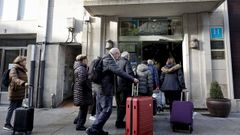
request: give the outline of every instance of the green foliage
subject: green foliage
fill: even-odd
[[[218,83],[219,82],[214,81],[211,83],[210,94],[210,98],[215,99],[223,99],[224,98],[223,95],[221,88]]]

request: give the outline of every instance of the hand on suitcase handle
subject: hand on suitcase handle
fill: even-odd
[[[139,80],[135,78],[134,79],[134,83],[136,83],[134,84],[139,83]]]

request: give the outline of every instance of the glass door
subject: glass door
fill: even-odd
[[[1,49],[0,47],[0,64],[1,62],[0,69],[0,80],[2,80],[2,76],[3,74],[6,70],[11,68],[13,63],[13,61],[17,56],[21,55],[26,56],[27,52],[27,48],[3,48]],[[7,104],[9,103],[8,98],[8,88],[5,87],[0,84],[1,85],[0,96],[0,103],[3,104]]]

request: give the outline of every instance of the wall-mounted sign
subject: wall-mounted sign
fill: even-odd
[[[211,27],[210,30],[210,38],[213,39],[223,39],[223,28],[221,27]]]

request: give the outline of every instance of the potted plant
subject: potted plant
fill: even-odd
[[[221,88],[218,83],[218,82],[215,81],[211,83],[210,93],[210,97],[206,99],[208,100],[206,101],[208,110],[209,111],[211,116],[222,117],[228,117],[229,114],[231,109],[231,100],[226,98],[224,98]]]

